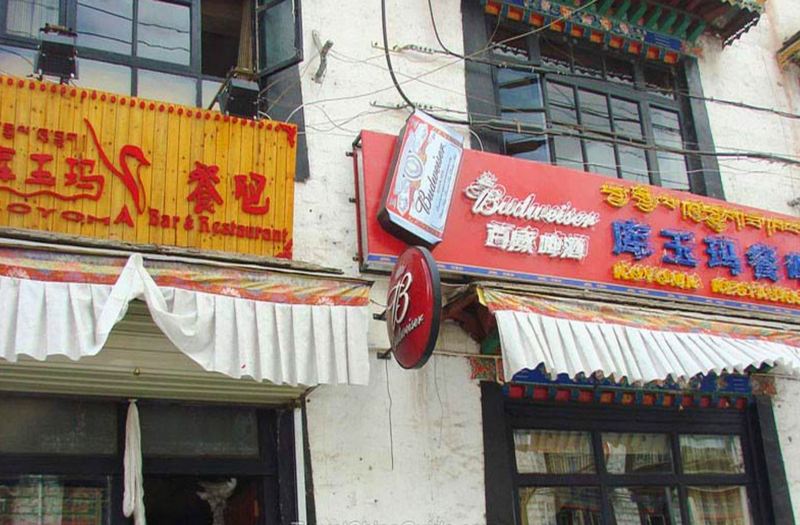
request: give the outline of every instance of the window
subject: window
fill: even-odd
[[[656,61],[643,59],[553,31],[531,31],[531,26],[484,14],[482,6],[475,7],[463,2],[464,52],[505,65],[499,68],[472,62],[466,66],[468,109],[478,120],[496,118],[503,122],[501,127],[475,129],[485,149],[530,160],[553,163],[584,171],[723,198],[717,161],[712,155],[694,155],[689,151],[714,151],[696,61],[687,57],[681,64],[670,66]]]
[[[523,525],[703,525],[707,524],[746,525],[773,523],[771,493],[765,488],[760,431],[754,407],[743,410],[692,409],[680,410],[539,402],[505,399],[498,385],[483,384],[484,438],[487,485],[487,509],[489,522]]]
[[[511,132],[502,133],[506,154],[529,159],[550,162],[580,170],[683,190],[690,189],[688,158],[681,151],[691,148],[694,143],[688,135],[679,93],[677,68],[636,61],[578,42],[548,36],[535,39],[517,39],[525,45],[502,46],[494,52],[495,58],[508,62],[540,66],[539,72],[532,73],[524,68],[496,68],[495,73],[499,110],[504,120],[525,125],[525,133]],[[510,31],[495,32],[494,40],[499,43],[515,36]]]
[[[33,65],[25,66],[27,55],[36,47],[40,28],[49,23],[65,25],[76,30],[79,56],[79,77],[75,84],[185,104],[207,106],[216,94],[223,79],[239,64],[252,64],[260,75],[273,74],[302,60],[299,0],[119,0],[9,0],[0,10],[0,72],[29,75]],[[163,89],[166,84],[176,89]]]
[[[292,413],[246,407],[189,405],[150,401],[139,401],[146,518],[150,524],[212,523],[212,506],[224,501],[225,522],[252,525],[292,522],[296,517],[280,513],[293,513],[293,507],[279,504],[294,492],[292,461],[279,461],[278,457],[294,458],[293,440],[281,440],[282,436],[293,433]],[[0,403],[0,523],[80,523],[86,525],[107,525],[129,523],[121,514],[124,433],[127,404],[106,401],[5,396]],[[216,496],[207,500],[197,493],[212,493]]]

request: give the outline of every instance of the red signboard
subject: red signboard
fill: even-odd
[[[800,315],[800,219],[694,195],[508,157],[465,149],[447,221],[447,235],[434,251],[441,272],[577,287],[754,310]],[[376,219],[395,140],[392,136],[363,131],[356,161],[361,259],[364,270],[388,270],[406,245],[385,232]]]
[[[409,247],[398,258],[391,275],[387,300],[387,327],[392,351],[399,364],[405,368],[418,368],[424,365],[432,353],[438,336],[441,312],[441,292],[439,276],[435,261],[428,250],[422,247]]]

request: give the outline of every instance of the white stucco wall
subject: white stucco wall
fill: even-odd
[[[800,412],[797,408],[800,397],[800,380],[783,376],[776,378],[777,395],[773,400],[773,408],[780,441],[781,449],[796,522],[800,520],[800,467],[800,427]]]

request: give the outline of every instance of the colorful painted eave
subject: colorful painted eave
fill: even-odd
[[[740,36],[757,22],[766,0],[718,0],[699,2],[690,0],[673,2],[670,5],[654,0],[480,0],[487,13],[510,20],[548,29],[649,59],[675,63],[684,55],[698,56],[701,52],[697,42],[701,34],[710,33],[722,38],[726,45]]]

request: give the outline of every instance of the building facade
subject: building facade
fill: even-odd
[[[264,172],[270,160],[258,165],[258,143],[284,144],[266,155],[290,155],[270,173],[285,180],[284,221],[268,228],[288,231],[261,253],[228,237],[147,235],[111,232],[90,244],[82,227],[51,228],[51,237],[4,206],[4,268],[35,268],[55,252],[54,268],[74,258],[115,275],[138,253],[156,288],[131,280],[135,301],[94,352],[74,361],[35,346],[58,347],[57,339],[7,338],[0,382],[4,395],[0,431],[0,517],[17,523],[122,523],[130,398],[139,399],[144,503],[150,523],[211,523],[214,506],[194,496],[198,491],[227,493],[224,523],[416,524],[707,523],[792,523],[800,513],[796,397],[797,304],[752,300],[753,309],[643,293],[655,285],[611,291],[490,274],[443,272],[444,319],[432,357],[420,370],[403,370],[386,352],[387,268],[371,271],[364,239],[378,218],[362,212],[366,197],[356,181],[367,172],[355,162],[367,155],[366,132],[397,136],[410,114],[409,101],[461,134],[476,163],[496,153],[518,158],[519,175],[556,188],[570,177],[547,163],[579,172],[571,204],[579,205],[580,186],[622,183],[690,200],[696,194],[718,199],[721,206],[754,208],[789,225],[798,216],[800,71],[791,58],[791,37],[800,30],[800,12],[791,0],[690,2],[411,0],[368,5],[314,0],[237,2],[132,0],[116,2],[9,0],[0,11],[0,75],[13,81],[3,92],[2,122],[44,123],[34,104],[9,103],[10,92],[50,93],[51,86],[30,78],[43,23],[61,24],[77,31],[78,75],[65,89],[134,102],[144,101],[142,127],[152,125],[152,136],[116,121],[99,140],[110,149],[130,142],[169,177],[187,178],[196,162],[231,166],[232,153],[218,139],[207,145],[216,155],[202,158],[205,137],[235,124],[207,110],[233,66],[248,64],[262,92],[251,142],[254,167],[238,164],[230,176]],[[577,326],[590,314],[602,324],[668,333],[705,331],[722,341],[719,351],[692,344],[658,377],[619,374],[629,362],[596,365],[586,355],[560,367],[548,358],[509,370],[512,347],[492,292],[532,303]],[[177,288],[217,296],[206,284],[224,278],[243,300],[293,308],[290,336],[257,344],[261,326],[241,319],[236,332],[216,328],[209,337],[237,339],[235,358],[206,365],[191,354],[200,345],[177,320],[169,270],[189,284]],[[749,361],[723,346],[734,340],[778,341],[790,349]],[[325,288],[328,297],[295,301],[261,288],[245,297],[250,284],[271,280],[301,290]],[[297,362],[297,367],[241,371],[248,352]],[[302,323],[297,308],[331,307],[331,322],[319,332]],[[186,144],[170,147],[178,111],[201,123]],[[757,242],[781,244],[780,257],[800,251],[796,235],[784,230]],[[156,215],[186,218],[197,204],[177,188],[172,190],[184,208]],[[800,280],[782,263],[777,286],[797,291]],[[479,266],[505,271],[499,251]],[[277,123],[297,126],[293,147]],[[358,320],[340,321],[338,308],[357,310]],[[233,182],[223,200],[243,206]],[[224,223],[247,216],[241,207],[218,221]],[[742,245],[741,274],[754,275]],[[523,196],[542,187],[517,180]],[[43,315],[38,330],[62,329]],[[705,247],[695,249],[699,266],[707,266]],[[556,354],[553,339],[544,338],[545,354]],[[76,500],[94,512],[75,516]],[[83,276],[86,286],[115,284]],[[576,344],[589,355],[603,345]],[[448,240],[431,252],[440,261]],[[696,365],[703,376],[681,374]],[[449,232],[464,218],[449,217]],[[170,243],[183,251],[152,249]],[[582,278],[571,266],[564,278]]]

